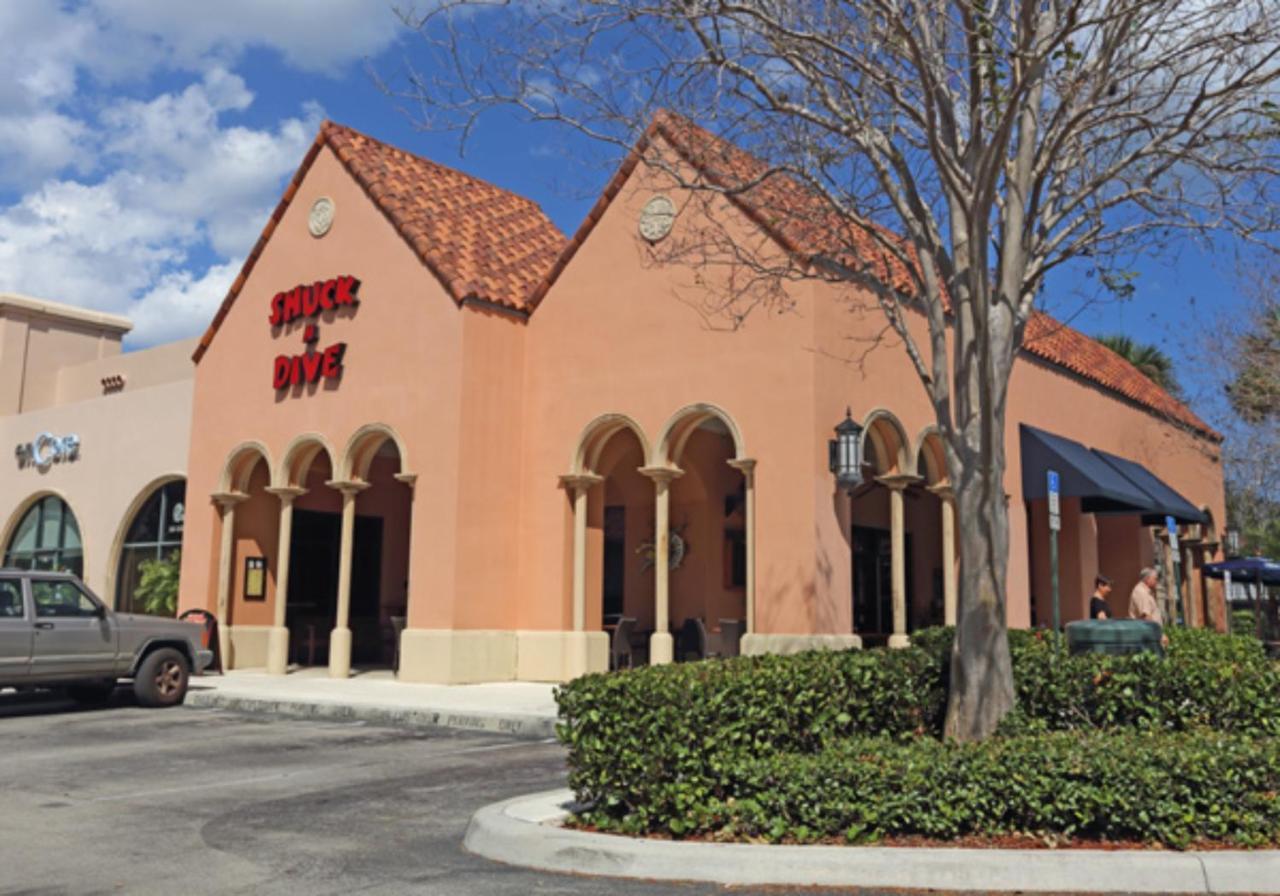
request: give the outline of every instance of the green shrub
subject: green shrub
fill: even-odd
[[[669,780],[652,789],[633,812],[620,803],[600,803],[580,820],[611,831],[807,843],[831,837],[863,844],[891,836],[917,835],[942,840],[974,835],[1028,834],[1042,837],[1159,843],[1180,849],[1207,840],[1251,847],[1280,844],[1280,738],[1259,739],[1208,732],[1181,734],[1059,732],[961,745],[930,739],[850,738],[815,754],[764,754],[715,749],[708,765],[718,770],[718,782]]]
[[[1230,626],[1232,634],[1241,636],[1256,637],[1257,633],[1257,621],[1253,611],[1245,609],[1234,609],[1230,615]]]

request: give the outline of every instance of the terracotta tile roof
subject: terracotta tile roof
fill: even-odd
[[[562,255],[530,298],[531,306],[539,301],[605,211],[657,135],[712,184],[730,190],[729,197],[752,220],[788,250],[808,261],[821,256],[871,274],[910,295],[916,291],[908,270],[897,255],[886,250],[870,232],[835,214],[826,200],[791,175],[777,174],[762,178],[770,170],[764,161],[680,116],[660,110]],[[1182,403],[1104,345],[1038,311],[1030,319],[1024,335],[1023,351],[1080,377],[1215,441],[1223,437]],[[878,229],[881,239],[897,239],[888,230]]]
[[[544,279],[565,246],[565,238],[534,202],[481,180],[378,141],[347,127],[326,120],[194,353],[197,363],[207,348],[321,148],[327,145],[422,261],[434,273],[455,301],[478,300],[526,313],[533,307],[525,301]]]

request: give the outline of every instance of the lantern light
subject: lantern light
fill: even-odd
[[[847,408],[845,419],[834,428],[836,438],[829,441],[829,470],[834,474],[838,486],[850,490],[854,489],[863,481],[862,470],[862,439],[863,427],[852,419],[851,408]]]

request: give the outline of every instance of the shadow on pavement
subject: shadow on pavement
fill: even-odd
[[[43,715],[97,713],[126,708],[135,708],[139,706],[131,686],[119,684],[107,702],[95,705],[81,705],[70,699],[63,691],[55,689],[36,689],[28,691],[0,691],[0,719]]]

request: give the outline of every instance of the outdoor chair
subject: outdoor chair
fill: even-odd
[[[393,661],[392,668],[397,674],[399,670],[401,636],[406,626],[407,617],[394,615],[389,617],[394,642],[393,651]]]
[[[677,637],[677,659],[683,661],[704,659],[708,654],[708,634],[702,619],[697,617],[692,617],[685,620]]]
[[[740,655],[740,643],[746,627],[745,620],[731,619],[719,619],[720,632],[719,636],[718,655],[724,657],[734,657]]]
[[[610,669],[632,668],[633,660],[631,638],[637,623],[637,619],[623,616],[619,618],[615,628],[613,629],[610,646]]]

